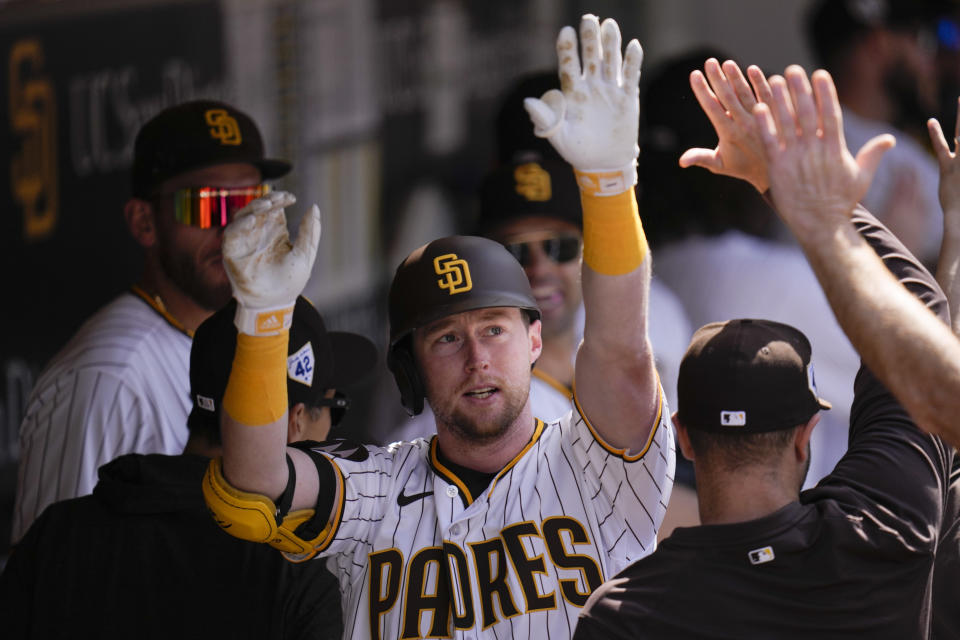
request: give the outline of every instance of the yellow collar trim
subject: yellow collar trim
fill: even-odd
[[[168,312],[159,296],[151,296],[138,285],[133,285],[131,289],[133,293],[141,298],[152,308],[159,314],[172,326],[192,339],[195,333],[187,329],[174,317]]]
[[[572,390],[554,377],[541,370],[535,368],[532,372],[534,376],[538,378],[562,394],[568,399],[572,399],[574,394]]]
[[[545,425],[541,419],[535,417],[535,430],[530,440],[527,444],[496,476],[491,483],[488,492],[492,493],[498,481],[532,448],[542,435]]]
[[[440,472],[442,476],[455,485],[466,499],[466,504],[469,505],[474,501],[473,497],[463,481],[450,469],[443,465],[440,461],[438,455],[438,436],[432,436],[430,446],[430,455],[431,463],[436,470]]]
[[[430,458],[432,466],[444,477],[458,488],[466,499],[467,507],[473,502],[474,498],[465,485],[454,472],[441,463],[437,454],[438,448],[438,438],[433,435],[430,445]],[[488,491],[492,492],[499,480],[530,450],[543,434],[545,423],[540,418],[535,418],[535,430],[530,440],[520,452],[506,465],[496,475],[489,485]]]

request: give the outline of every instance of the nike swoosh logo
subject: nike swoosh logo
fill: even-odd
[[[417,501],[433,495],[432,491],[425,492],[411,495],[405,495],[401,489],[401,493],[397,497],[397,504],[402,507]]]

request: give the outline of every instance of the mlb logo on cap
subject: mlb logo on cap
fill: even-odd
[[[725,426],[744,426],[746,423],[746,413],[743,411],[721,411],[721,424]]]
[[[707,324],[696,331],[681,362],[678,378],[678,421],[688,428],[719,433],[760,433],[792,428],[805,423],[818,411],[831,408],[830,403],[819,397],[814,386],[810,342],[798,329],[782,323],[760,319],[736,319]]]

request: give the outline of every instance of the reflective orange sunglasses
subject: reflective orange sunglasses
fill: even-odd
[[[177,222],[202,229],[225,227],[238,211],[255,199],[271,192],[268,184],[261,184],[256,186],[235,188],[205,187],[189,187],[178,189],[172,193],[174,200],[174,215]]]

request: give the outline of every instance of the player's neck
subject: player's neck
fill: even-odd
[[[508,430],[500,437],[493,441],[479,443],[475,440],[464,438],[443,423],[437,422],[438,445],[448,459],[466,468],[486,473],[499,471],[518,455],[529,442],[533,434],[536,422],[532,415],[528,401],[524,408]]]
[[[150,296],[163,311],[173,317],[184,329],[192,334],[202,322],[212,315],[213,311],[202,307],[159,270],[148,266],[144,271],[139,286],[146,294]]]
[[[752,467],[748,469],[738,469],[734,472],[711,472],[697,468],[697,494],[700,517],[702,524],[729,524],[753,520],[767,516],[799,498],[797,488],[791,488],[788,481],[767,469]]]

